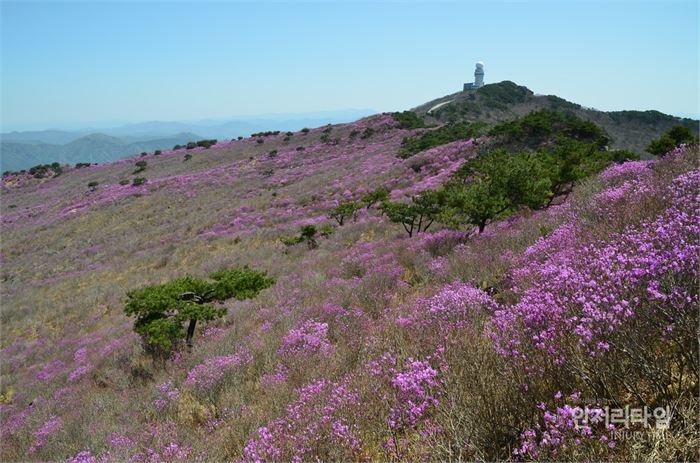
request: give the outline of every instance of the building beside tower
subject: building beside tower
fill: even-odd
[[[484,85],[484,63],[480,61],[476,63],[476,68],[474,74],[474,83],[465,83],[463,89],[464,91],[478,89]]]

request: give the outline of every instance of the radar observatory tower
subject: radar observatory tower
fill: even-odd
[[[484,63],[480,61],[476,63],[476,68],[474,74],[474,83],[465,83],[463,89],[464,91],[478,89],[484,85]]]

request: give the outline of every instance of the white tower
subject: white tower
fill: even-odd
[[[474,88],[478,88],[484,85],[483,78],[484,80],[484,63],[480,61],[476,63],[476,68],[474,74],[475,79],[474,82]]]

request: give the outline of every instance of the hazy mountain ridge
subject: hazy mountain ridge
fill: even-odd
[[[2,142],[0,146],[0,171],[15,171],[28,168],[35,165],[56,162],[63,164],[90,163],[106,163],[137,153],[170,148],[174,145],[202,138],[198,134],[184,132],[167,137],[135,141],[131,142],[121,138],[98,133],[87,135],[62,145],[39,143]]]
[[[269,130],[298,130],[304,127],[313,127],[332,123],[347,122],[375,113],[366,109],[350,109],[346,110],[293,114],[275,114],[232,120],[204,120],[196,122],[156,121],[128,124],[116,127],[100,129],[26,131],[20,132],[16,131],[0,134],[0,171],[25,169],[34,165],[55,162],[65,163],[88,162],[110,162],[143,151],[151,151],[157,149],[168,149],[175,145],[204,138],[215,139],[229,139]]]

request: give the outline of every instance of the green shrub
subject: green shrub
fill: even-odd
[[[154,153],[155,156],[161,155],[162,153],[162,151],[160,150],[155,150]]]
[[[571,139],[564,139],[551,148],[538,151],[513,153],[501,149],[482,154],[479,158],[469,160],[456,172],[454,180],[447,183],[441,191],[444,196],[445,205],[440,215],[440,221],[452,226],[467,224],[477,227],[480,234],[487,224],[511,214],[521,207],[536,209],[549,205],[557,196],[569,194],[575,183],[600,171],[612,163],[639,158],[634,153],[623,151],[610,151],[598,149],[595,144],[582,142]]]
[[[405,111],[401,112],[394,112],[390,114],[399,124],[399,128],[404,129],[414,129],[427,127],[427,124],[415,113],[411,111]]]
[[[123,185],[127,185],[131,182],[127,179],[123,179],[119,181],[119,185],[125,186]]]
[[[417,136],[404,138],[402,142],[402,148],[397,156],[404,160],[420,152],[445,144],[455,141],[478,137],[481,133],[485,125],[481,123],[473,123],[460,122],[456,123],[450,123]]]
[[[216,144],[218,140],[216,139],[203,139],[205,140],[200,140],[195,143],[199,147],[203,147],[204,149],[208,149],[212,146]]]
[[[486,104],[500,109],[504,109],[508,106],[527,101],[527,98],[533,94],[527,87],[520,86],[510,81],[503,81],[503,82],[485,85],[477,90],[477,96],[485,100]]]
[[[260,132],[251,134],[251,137],[260,137],[275,136],[280,134],[280,131],[263,131],[265,132]]]
[[[137,177],[133,179],[132,186],[139,186],[145,184],[147,181],[147,179],[142,177]]]
[[[566,114],[549,110],[533,111],[527,115],[517,119],[499,124],[492,128],[489,132],[490,136],[497,137],[502,145],[507,145],[512,149],[520,150],[525,149],[536,149],[543,146],[551,145],[562,139],[569,139],[594,144],[598,149],[602,149],[611,141],[602,129],[592,122],[580,119],[572,114]]]
[[[28,169],[28,173],[35,178],[46,178],[50,176],[59,176],[62,172],[62,166],[57,162],[49,164],[42,164],[34,166]],[[25,173],[24,169],[19,173]]]
[[[192,155],[188,153],[186,154],[185,154],[183,158],[183,162],[186,162],[190,160],[191,158],[192,160]]]
[[[325,238],[329,237],[334,231],[333,225],[329,224],[325,224],[320,227],[319,227],[318,231],[321,236]]]
[[[284,244],[288,246],[292,246],[304,242],[306,242],[309,249],[313,249],[318,246],[315,238],[318,231],[315,225],[310,224],[301,226],[299,235],[292,237],[284,237],[279,240]]]
[[[375,129],[371,127],[366,127],[362,132],[360,136],[361,139],[367,139],[373,136],[375,132]]]
[[[284,237],[280,238],[280,241],[284,244],[288,246],[292,246],[301,243],[304,239],[300,236],[295,236],[291,237]]]
[[[697,143],[698,139],[692,132],[691,130],[684,126],[677,125],[664,134],[658,139],[654,140],[646,147],[646,151],[657,156],[663,156],[677,147],[682,144],[690,144]]]
[[[562,98],[558,97],[554,95],[548,95],[546,97],[550,104],[550,107],[554,110],[576,110],[581,109],[581,106],[578,104],[570,102]]]
[[[87,184],[88,188],[92,191],[94,191],[96,190],[98,185],[99,185],[99,182],[95,181],[92,181]]]

